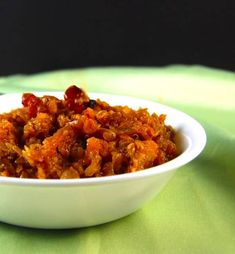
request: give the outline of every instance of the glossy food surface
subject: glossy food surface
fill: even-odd
[[[107,176],[133,172],[141,170],[162,164],[173,159],[179,154],[175,142],[175,133],[172,127],[165,124],[166,114],[149,113],[148,109],[140,107],[136,110],[124,105],[111,106],[106,102],[99,99],[92,99],[81,89],[75,86],[71,86],[65,91],[63,100],[51,95],[37,96],[31,93],[23,93],[22,98],[22,107],[0,115],[0,176],[47,179],[64,179]]]

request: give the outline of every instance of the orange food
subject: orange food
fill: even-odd
[[[27,178],[52,179],[60,179],[94,177],[114,175],[138,171],[167,162],[178,155],[177,148],[174,142],[174,131],[172,127],[164,125],[166,115],[151,114],[145,109],[134,110],[126,106],[111,106],[107,103],[100,100],[91,100],[83,90],[75,86],[71,86],[65,92],[63,101],[52,96],[37,97],[29,93],[23,94],[22,101],[23,107],[0,115],[0,176]]]

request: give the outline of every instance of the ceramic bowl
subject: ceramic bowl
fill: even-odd
[[[194,119],[188,115],[173,108],[157,103],[140,99],[106,94],[96,94],[92,93],[88,95],[94,99],[99,98],[108,102],[112,105],[127,105],[136,109],[140,107],[147,108],[150,112],[163,113],[167,115],[166,124],[173,126],[176,131],[176,141],[182,152],[178,157],[164,164],[133,173],[112,176],[82,179],[52,180],[24,179],[5,177],[0,177],[0,221],[16,225],[28,227],[53,229],[60,228],[73,228],[84,227],[101,224],[115,220],[130,214],[139,209],[148,201],[154,198],[159,193],[176,171],[178,169],[191,161],[201,153],[206,143],[206,135],[202,126]],[[8,94],[0,97],[0,111],[5,112],[21,106],[21,94]],[[62,98],[62,93],[58,92],[44,93],[49,94]],[[42,97],[43,93],[36,93]]]

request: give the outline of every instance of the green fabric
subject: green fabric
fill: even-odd
[[[71,84],[76,84],[86,88],[90,92],[103,92],[135,96],[153,100],[173,106],[193,116],[205,127],[208,137],[208,143],[203,153],[194,161],[180,169],[161,193],[137,212],[120,220],[102,225],[88,228],[68,230],[42,230],[22,228],[0,223],[0,253],[64,253],[119,254],[132,253],[136,254],[149,253],[222,253],[229,254],[235,253],[235,119],[235,73],[212,69],[200,66],[185,66],[178,65],[161,68],[96,68],[58,71],[32,75],[18,75],[0,78],[0,92],[17,92],[39,90],[63,90]]]

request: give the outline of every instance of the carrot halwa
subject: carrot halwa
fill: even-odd
[[[30,93],[24,93],[22,97],[22,107],[0,115],[0,176],[47,179],[60,179],[94,177],[114,175],[138,171],[167,162],[178,155],[176,145],[174,141],[174,131],[172,127],[164,125],[165,115],[150,114],[147,110],[142,108],[134,110],[126,106],[111,106],[107,103],[98,99],[92,101],[84,91],[74,85],[66,89],[63,100],[50,96],[38,97]]]

